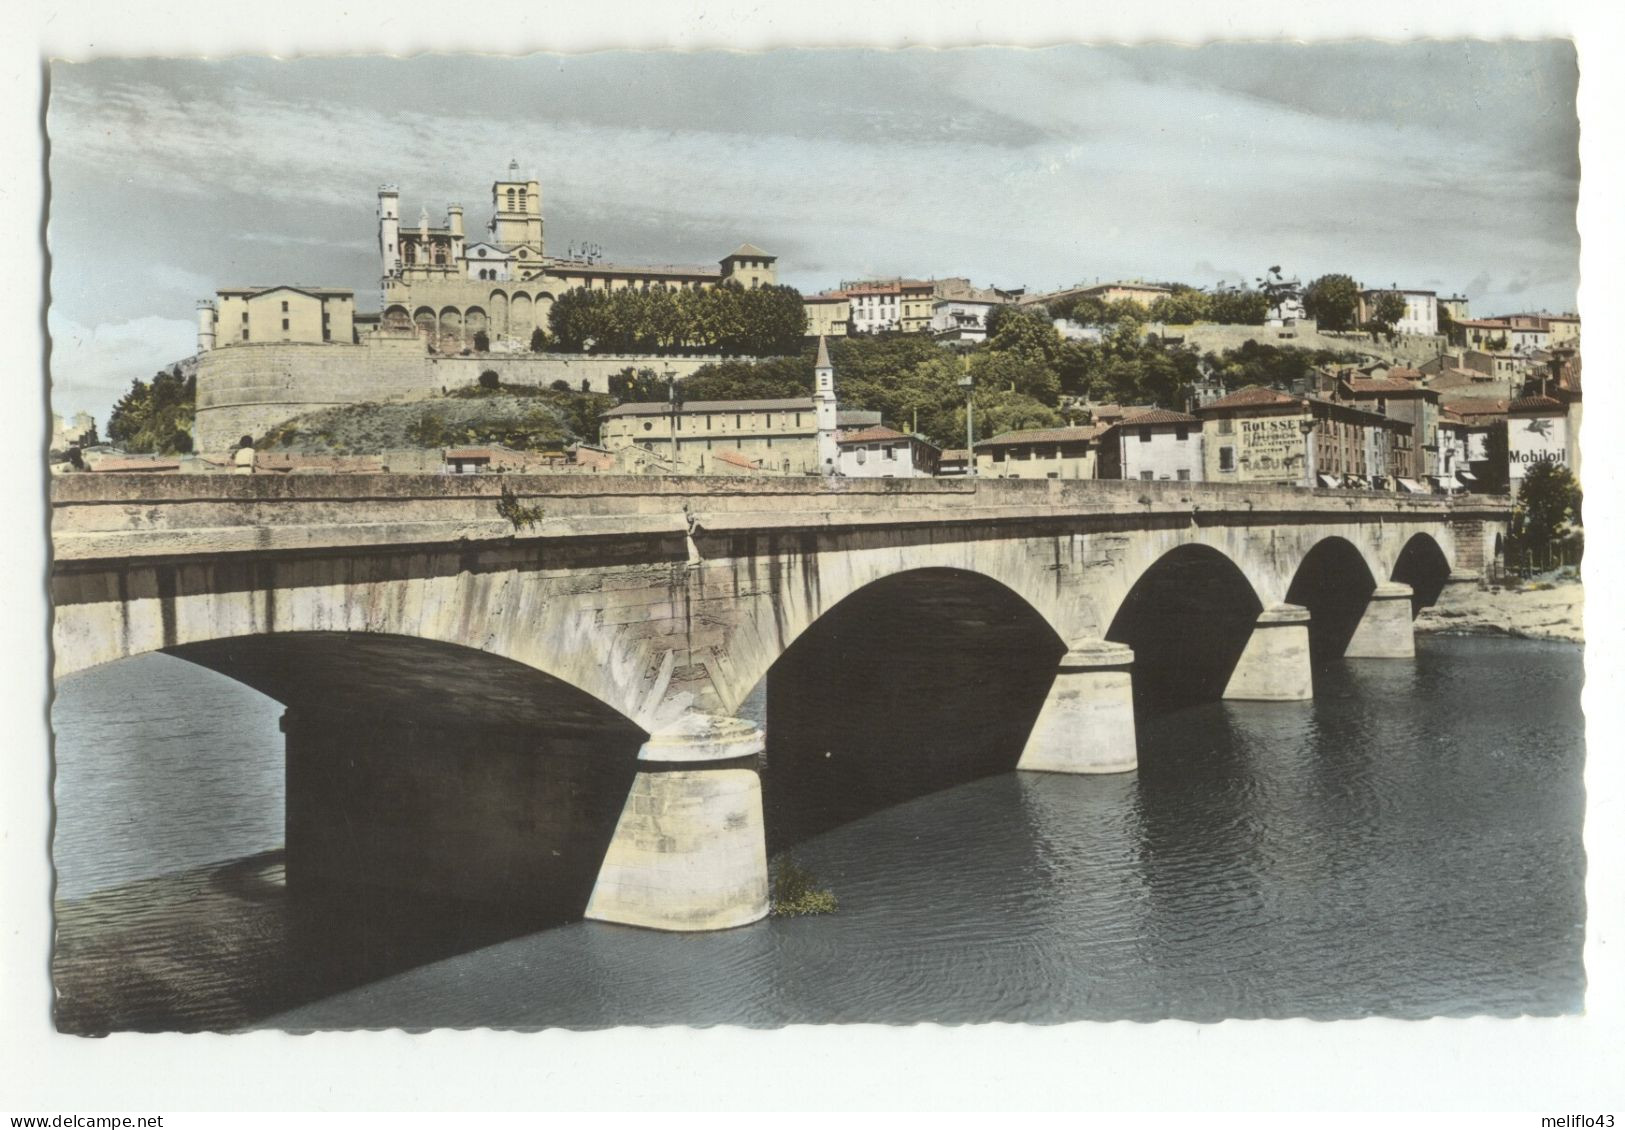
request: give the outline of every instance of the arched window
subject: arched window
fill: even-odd
[[[511,211],[515,210],[515,191],[512,187],[507,190],[507,202],[508,210]]]
[[[414,264],[416,259],[416,248],[415,244],[409,243],[403,244],[404,262],[407,264]]]
[[[447,261],[447,252],[444,245],[440,244],[435,246],[433,251],[435,265],[445,265]]]
[[[517,195],[517,210],[524,211],[526,207],[526,193],[524,189],[519,189]]]

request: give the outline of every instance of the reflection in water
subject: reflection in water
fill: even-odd
[[[329,908],[313,938],[259,844],[241,851],[204,810],[178,811],[164,835],[189,834],[223,863],[147,877],[83,878],[98,862],[93,835],[56,844],[64,888],[57,984],[82,1010],[61,1020],[71,1030],[166,1026],[380,1027],[1026,1021],[1549,1014],[1579,1010],[1583,1000],[1580,649],[1510,640],[1423,639],[1416,662],[1340,661],[1317,671],[1317,700],[1299,704],[1210,704],[1141,718],[1139,772],[1098,778],[1006,773],[982,777],[850,819],[796,844],[796,855],[840,896],[837,915],[767,922],[712,935],[670,935],[580,921],[546,929],[480,921],[467,909],[354,905],[347,934]],[[167,756],[133,758],[111,740],[73,745],[67,716],[96,691],[67,687],[58,706],[60,788],[83,798],[86,774],[151,773]],[[260,804],[276,806],[263,782],[274,774],[251,758],[241,767]],[[319,984],[300,970],[328,962]]]

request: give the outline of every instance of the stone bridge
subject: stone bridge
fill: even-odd
[[[1312,697],[1314,660],[1343,656],[1408,659],[1414,611],[1477,579],[1506,524],[1508,500],[1145,482],[667,479],[609,476],[78,476],[52,482],[55,675],[160,650],[237,678],[286,705],[288,885],[368,880],[444,897],[507,902],[563,881],[589,918],[682,931],[754,922],[767,912],[766,849],[777,813],[811,805],[843,763],[848,794],[878,760],[917,757],[960,737],[990,752],[976,771],[1118,772],[1136,768],[1135,711],[1217,697],[1290,702]],[[972,655],[976,676],[949,691],[935,679],[943,656]],[[741,710],[765,686],[767,737]],[[782,776],[785,802],[763,808],[763,748],[769,792]]]

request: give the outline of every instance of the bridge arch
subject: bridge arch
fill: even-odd
[[[982,574],[952,567],[903,570],[868,583],[825,610],[766,671],[760,691],[767,743],[764,801],[769,849],[774,850],[876,810],[977,778],[1015,769],[1067,646],[1043,615],[1013,589]]]
[[[1166,551],[1138,576],[1116,609],[1104,638],[1128,645],[1134,651],[1133,686],[1137,710],[1164,708],[1220,699],[1264,606],[1251,580],[1229,556],[1207,544],[1191,543]]]
[[[1342,658],[1381,577],[1374,574],[1366,557],[1347,537],[1331,536],[1317,541],[1300,562],[1286,593],[1286,602],[1304,607],[1310,612],[1309,637],[1311,660],[1316,664]]]
[[[1411,586],[1413,592],[1411,600],[1413,616],[1437,601],[1452,571],[1450,558],[1434,537],[1426,533],[1415,533],[1405,544],[1396,559],[1390,580]]]
[[[635,775],[646,730],[594,697],[533,667],[474,648],[403,635],[338,631],[302,631],[216,638],[165,647],[163,652],[226,676],[282,704],[284,859],[288,897],[333,904],[339,919],[352,915],[350,896],[374,905],[417,906],[435,917],[477,904],[492,908],[519,932],[582,917]],[[226,765],[249,776],[244,790],[268,789],[263,754],[244,760],[201,745],[195,752],[195,766]],[[197,705],[155,703],[157,709],[181,714]]]

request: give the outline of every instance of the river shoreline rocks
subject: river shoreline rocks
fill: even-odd
[[[1583,642],[1583,586],[1576,580],[1530,582],[1515,588],[1498,586],[1461,592],[1451,591],[1446,599],[1423,610],[1413,623],[1416,633],[1470,635],[1504,635],[1530,639]]]

